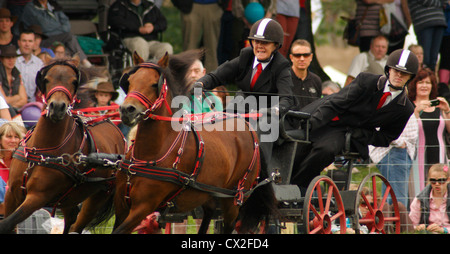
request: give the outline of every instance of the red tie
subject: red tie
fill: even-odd
[[[257,69],[254,75],[250,85],[250,90],[253,91],[254,83],[255,85],[256,81],[261,73],[262,71],[262,66],[260,62],[257,66]]]
[[[377,107],[377,109],[380,109],[382,107],[386,100],[389,95],[391,95],[391,93],[389,92],[385,92],[381,98]]]

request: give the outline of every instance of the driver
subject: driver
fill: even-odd
[[[368,145],[386,147],[400,135],[414,110],[412,102],[408,99],[405,87],[414,77],[418,70],[418,59],[411,51],[400,49],[389,55],[385,68],[385,76],[367,73],[362,73],[348,85],[339,92],[320,99],[304,107],[301,111],[311,114],[311,129],[310,136],[311,144],[302,147],[301,151],[297,154],[293,169],[291,183],[296,184],[302,189],[306,189],[315,176],[319,175],[321,171],[335,160],[335,156],[343,152],[345,144],[345,137],[348,132],[352,134],[351,145],[352,151],[357,151],[363,159],[368,159]],[[385,101],[380,100],[385,93],[387,96]]]
[[[250,40],[251,47],[242,49],[239,56],[222,64],[214,71],[199,79],[193,88],[201,86],[207,90],[211,90],[222,85],[235,84],[243,92],[245,97],[252,96],[256,97],[257,106],[246,110],[248,113],[251,109],[256,110],[270,107],[270,111],[280,115],[284,114],[295,105],[295,99],[292,91],[293,85],[290,72],[290,62],[278,51],[281,47],[284,39],[284,33],[280,24],[274,20],[267,17],[256,22],[251,28],[248,39]],[[271,145],[268,141],[265,145],[261,144],[260,148],[267,162],[270,160],[271,152]],[[275,98],[279,99],[279,103],[274,101],[274,96],[269,96],[279,94]]]

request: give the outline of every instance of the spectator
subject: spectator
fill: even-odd
[[[418,136],[418,126],[416,117],[412,114],[399,138],[391,142],[388,147],[377,147],[369,146],[370,157],[377,166],[381,173],[390,183],[396,196],[398,202],[401,202],[403,205],[408,206],[408,183],[413,160],[415,159],[416,148]],[[388,201],[392,204],[391,200]]]
[[[15,66],[16,60],[19,55],[14,45],[10,45],[6,46],[0,46],[0,58],[2,65],[0,68],[0,77],[1,87],[0,91],[1,95],[5,99],[9,106],[11,117],[15,116],[19,113],[19,109],[24,106],[27,102],[27,95],[26,90],[21,77],[19,70]]]
[[[260,3],[264,10],[264,18],[271,18],[276,12],[276,1],[272,0],[260,0],[256,1],[252,0],[232,0],[232,13],[235,17],[235,22],[232,29],[233,29],[234,46],[233,47],[233,58],[238,56],[241,49],[245,47],[250,46],[248,39],[249,32],[253,24],[247,18],[245,14],[245,10],[250,3]]]
[[[24,136],[26,132],[25,128],[13,122],[4,123],[4,124],[0,126],[0,215],[4,215],[4,197],[6,190],[7,183],[9,178],[9,173],[12,157],[14,151],[18,146],[20,141]]]
[[[108,19],[108,23],[112,29],[118,32],[124,44],[131,52],[135,51],[146,61],[152,58],[159,59],[163,57],[166,52],[169,54],[173,54],[173,49],[170,43],[159,41],[158,35],[167,29],[167,20],[160,10],[152,1],[144,0],[119,0],[114,3],[109,10]]]
[[[322,83],[322,96],[324,97],[338,92],[342,89],[341,88],[339,84],[330,80],[328,80]]]
[[[415,192],[423,190],[427,178],[426,173],[431,165],[438,163],[445,163],[446,157],[446,146],[443,137],[444,133],[450,133],[450,121],[446,120],[450,118],[450,106],[444,97],[438,97],[437,81],[434,72],[429,69],[422,69],[408,86],[408,97],[415,105],[415,109],[414,114],[418,120],[419,132],[419,142],[417,148],[417,160],[418,172],[414,172],[415,177],[418,177],[419,188]],[[435,106],[430,103],[436,98],[440,103]]]
[[[290,52],[290,59],[292,63],[291,71],[291,75],[294,87],[292,89],[297,98],[299,108],[303,107],[315,100],[321,98],[322,94],[322,82],[319,76],[315,74],[308,70],[308,69],[313,58],[313,55],[310,43],[308,41],[301,39],[296,39],[292,44]]]
[[[204,96],[200,99],[194,96],[188,108],[188,112],[193,113],[201,113],[213,111],[223,111],[223,107],[222,100],[217,96],[210,91],[204,92]],[[192,90],[194,83],[206,74],[206,70],[203,65],[200,59],[196,59],[189,69],[186,75],[186,80],[188,80],[188,91]]]
[[[424,57],[423,47],[417,44],[412,44],[407,48],[411,51],[416,55],[419,61],[419,70],[422,69],[427,68],[423,61]]]
[[[53,51],[55,55],[54,58],[66,58],[67,55],[66,52],[64,44],[58,41],[54,41],[51,46],[51,50]]]
[[[94,94],[94,107],[99,107],[99,108],[108,106],[117,105],[114,101],[118,98],[119,94],[114,88],[111,82],[101,82],[97,84],[97,87]],[[116,109],[100,109],[100,110],[96,112],[100,115],[110,114],[116,112],[118,112],[118,108]],[[121,124],[119,116],[115,117],[112,117],[111,120],[117,125]]]
[[[414,226],[416,231],[422,232],[423,231],[427,232],[448,234],[450,228],[449,215],[449,206],[450,202],[449,197],[449,188],[448,183],[449,177],[448,166],[445,164],[435,164],[429,168],[427,180],[429,184],[415,197],[410,207],[410,218]]]
[[[447,2],[444,6],[444,11],[446,19],[447,25],[442,41],[440,51],[440,55],[441,59],[440,61],[438,74],[439,76],[439,82],[443,83],[447,86],[449,85],[450,79],[450,46],[449,48],[450,42],[450,2]]]
[[[0,97],[0,126],[3,124],[12,120],[11,115],[9,111],[9,107],[5,99],[1,96]]]
[[[370,50],[372,42],[372,40],[380,34],[380,11],[382,4],[394,1],[392,0],[356,0],[356,11],[355,18],[361,23],[360,32],[360,41],[359,46],[360,52],[365,52]]]
[[[41,52],[36,56],[39,57],[44,64],[45,65],[46,65],[54,58],[47,52]]]
[[[297,25],[297,30],[294,39],[308,39],[312,33],[311,18],[311,4],[309,3],[305,0],[299,0],[300,7],[299,14],[299,21]]]
[[[22,31],[18,41],[20,56],[17,58],[15,66],[19,71],[21,75],[22,80],[26,90],[28,102],[35,102],[38,97],[38,102],[41,98],[41,94],[39,90],[40,89],[36,89],[36,75],[44,65],[41,59],[33,54],[33,50],[35,43],[35,33],[32,31]]]
[[[223,63],[228,60],[230,60],[235,57],[233,54],[234,44],[236,43],[233,41],[234,27],[235,22],[236,24],[236,19],[232,12],[232,0],[223,0],[221,4],[222,10],[223,8],[223,13],[221,19],[221,23],[220,32],[217,49],[217,56],[219,65]]]
[[[31,25],[29,28],[29,30],[33,31],[35,35],[35,41],[33,49],[33,54],[37,56],[41,53],[44,52],[48,53],[49,54],[51,58],[54,58],[55,57],[54,53],[50,48],[42,47],[41,48],[41,44],[42,40],[48,38],[42,32],[42,30],[40,26],[38,25]]]
[[[289,48],[290,48],[293,41],[296,33],[300,15],[300,0],[286,0],[284,1],[276,1],[276,19],[280,24],[283,28],[285,35],[283,45],[280,51],[281,54],[287,57],[289,52]]]
[[[12,30],[15,35],[19,35],[20,29],[19,24],[20,26],[21,20],[21,19],[24,7],[27,3],[33,1],[31,0],[6,0],[6,6],[11,12],[11,14],[18,17],[18,21],[16,22],[15,23],[12,29]]]
[[[18,37],[12,33],[12,28],[14,24],[17,20],[17,16],[12,16],[9,10],[5,8],[0,8],[0,46],[3,45],[7,45],[12,44],[16,46],[17,48],[17,43]]]
[[[303,112],[311,114],[310,121],[310,135],[311,144],[307,145],[296,159],[294,163],[291,182],[298,185],[302,189],[306,189],[309,184],[321,171],[335,160],[335,156],[339,155],[344,150],[347,133],[351,133],[351,152],[357,152],[362,159],[369,159],[368,145],[379,146],[388,146],[391,142],[399,137],[414,110],[414,106],[407,98],[406,86],[416,74],[418,67],[417,58],[408,50],[397,50],[390,55],[387,61],[385,69],[385,76],[368,73],[360,73],[357,78],[339,92],[315,101],[302,109]]]
[[[221,18],[223,11],[217,0],[193,0],[192,6],[181,12],[182,26],[183,50],[198,49],[202,42],[206,51],[204,63],[207,70],[211,71],[215,70],[218,66],[217,53],[217,49],[220,32]],[[176,2],[189,2],[184,0],[173,1],[176,6],[180,6],[176,4]]]
[[[424,51],[424,64],[434,71],[436,66],[442,40],[446,26],[447,26],[444,14],[444,4],[448,0],[434,0],[430,1],[414,0],[408,0],[408,4],[410,9],[414,30],[417,38],[418,44],[422,46]]]
[[[394,8],[395,12],[393,14],[402,25],[408,30],[411,24],[412,23],[407,0],[394,0],[391,4],[396,7]],[[406,35],[403,38],[397,41],[393,41],[392,39],[389,40],[389,44],[388,53],[389,54],[398,49],[402,49],[404,46]]]
[[[348,72],[347,78],[344,86],[346,86],[352,82],[358,74],[362,72],[366,72],[374,74],[384,74],[384,70],[387,59],[388,58],[387,53],[389,42],[387,38],[382,35],[378,35],[371,40],[370,46],[370,50],[367,52],[363,52],[354,57]]]
[[[82,66],[87,67],[91,67],[92,65],[87,58],[87,57],[80,46],[76,37],[70,31],[70,24],[69,19],[63,11],[61,6],[55,0],[34,0],[25,5],[22,18],[25,30],[27,29],[32,25],[39,25],[42,29],[43,34],[48,37],[41,43],[43,47],[50,47],[54,41],[58,41],[62,42],[71,55],[78,53]]]

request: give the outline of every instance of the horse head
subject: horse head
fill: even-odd
[[[171,111],[166,100],[168,89],[164,73],[164,69],[168,66],[168,53],[160,59],[157,64],[146,62],[134,51],[133,57],[135,65],[136,66],[122,76],[119,82],[121,87],[127,95],[124,101],[120,107],[121,120],[125,125],[133,126],[141,120],[145,118],[148,114],[160,109],[162,104],[166,105],[166,110]]]
[[[147,63],[135,52],[133,56],[135,67],[123,75],[120,81],[120,85],[124,91],[128,95],[121,107],[121,114],[122,122],[128,125],[134,125],[140,120],[145,118],[148,114],[152,114],[164,104],[167,111],[171,116],[171,111],[170,104],[172,96],[182,95],[189,97],[192,84],[187,75],[190,68],[195,61],[202,58],[204,54],[204,50],[189,50],[176,55],[171,55],[169,60],[168,53],[159,60],[157,64]]]
[[[46,104],[46,116],[55,123],[61,121],[70,110],[71,106],[74,102],[74,98],[78,87],[80,83],[80,72],[77,67],[79,63],[79,59],[77,56],[71,59],[57,59],[44,67],[37,73],[36,80],[36,85],[42,93],[44,97],[44,101]]]

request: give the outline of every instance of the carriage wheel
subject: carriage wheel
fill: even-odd
[[[364,203],[367,208],[367,213],[364,217],[359,219],[355,216],[356,221],[353,225],[356,232],[360,233],[362,224],[366,226],[369,233],[381,233],[383,234],[391,232],[400,233],[400,217],[397,200],[396,199],[395,194],[389,182],[381,174],[373,173],[365,177],[360,184],[358,189],[355,207],[355,211],[358,211],[360,203]],[[364,189],[366,188],[373,193],[373,203],[370,202],[370,193],[365,193]],[[388,211],[385,209],[389,207],[389,205],[387,201],[390,196],[392,203]],[[384,194],[379,190],[384,189]]]
[[[345,211],[341,196],[338,189],[332,179],[326,176],[316,176],[310,184],[306,193],[303,208],[303,222],[304,232],[310,234],[330,234],[331,232],[333,222],[339,219],[339,225],[346,225]],[[340,234],[345,234],[346,230],[345,226],[340,229]]]

